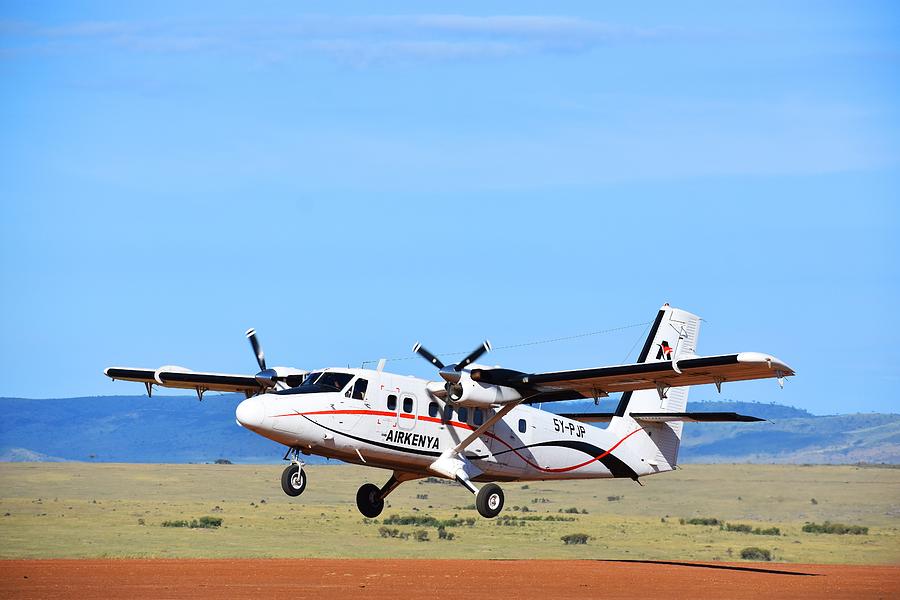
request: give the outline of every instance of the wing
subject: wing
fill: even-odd
[[[151,386],[156,385],[172,388],[191,389],[196,391],[200,395],[206,391],[239,392],[249,396],[265,391],[265,387],[252,375],[226,374],[191,371],[180,367],[166,366],[155,370],[119,367],[112,367],[105,369],[104,374],[114,380],[134,381],[144,383],[150,394]]]
[[[695,412],[667,413],[659,412],[657,413],[630,413],[631,417],[638,421],[653,422],[748,422],[765,421],[761,418],[730,412]],[[582,422],[608,422],[614,417],[615,413],[567,413],[558,416]]]
[[[794,371],[786,364],[771,355],[753,352],[714,356],[684,358],[673,361],[646,362],[578,370],[538,373],[524,373],[503,369],[473,369],[471,373],[472,380],[540,393],[540,401],[549,402],[570,399],[575,392],[584,398],[601,397],[612,393],[686,386],[768,378],[781,378],[794,375]]]

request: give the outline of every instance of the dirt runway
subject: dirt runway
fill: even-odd
[[[110,560],[0,560],[0,598],[43,598],[87,600],[113,598],[144,599],[155,598],[317,598],[414,600],[436,598],[498,599],[506,598],[546,600],[552,598],[716,598],[740,599],[779,598],[900,598],[900,566],[864,566],[746,563],[698,563],[662,561],[470,560],[301,559],[149,560],[116,559]]]

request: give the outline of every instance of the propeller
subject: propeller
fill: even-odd
[[[257,338],[255,329],[251,328],[246,333],[255,354],[260,370],[255,376],[258,383],[264,388],[268,388],[275,387],[278,377],[276,371],[272,369],[268,369],[266,365],[265,356]]]
[[[451,399],[460,399],[462,392],[462,387],[459,382],[461,377],[461,371],[470,365],[484,354],[492,349],[490,342],[486,340],[483,343],[470,353],[462,360],[456,364],[446,365],[438,358],[426,349],[418,342],[413,346],[413,352],[418,354],[423,357],[439,369],[440,376],[447,382],[445,388]]]

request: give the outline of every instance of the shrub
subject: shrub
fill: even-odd
[[[188,527],[189,525],[188,521],[184,520],[180,520],[168,521],[161,522],[163,527]]]
[[[582,511],[576,507],[572,507],[564,509],[559,509],[558,513],[577,514],[578,514]]]
[[[519,517],[511,515],[504,515],[495,519],[495,524],[498,526],[524,526],[526,520],[531,520],[525,517]]]
[[[395,528],[391,528],[383,526],[381,526],[378,531],[380,536],[384,538],[394,538],[398,537],[400,533],[399,529]]]
[[[719,519],[715,518],[692,518],[687,520],[683,519],[678,520],[682,525],[686,524],[695,525],[714,526],[718,526],[724,524]]]
[[[441,520],[428,515],[412,515],[402,516],[394,514],[384,519],[382,524],[389,525],[412,525],[422,527],[434,527],[436,528],[445,527],[474,526],[476,519],[471,517],[466,519],[458,518]]]
[[[425,530],[420,529],[413,532],[413,536],[416,541],[421,542],[425,542],[429,541],[428,532]]]
[[[607,496],[607,500],[611,502],[615,501],[619,501],[623,498],[622,497],[621,495],[610,495],[612,496]]]
[[[215,464],[220,465],[229,465],[233,463],[229,460],[224,458],[220,458],[215,460]]]
[[[821,524],[808,522],[803,526],[802,531],[808,533],[821,533],[842,535],[846,534],[857,535],[868,535],[868,527],[853,525],[847,525],[839,523],[833,523],[826,521]]]
[[[771,552],[768,550],[755,547],[748,547],[741,550],[740,557],[745,560],[770,561],[771,559]]]
[[[733,524],[729,523],[725,525],[725,529],[730,532],[752,533],[753,529],[750,525],[742,524]]]
[[[223,519],[215,517],[204,516],[199,519],[194,519],[189,522],[186,520],[180,520],[164,521],[161,525],[164,527],[177,527],[194,528],[217,528],[221,526]]]
[[[203,516],[197,521],[192,521],[191,526],[193,528],[217,528],[222,525],[223,519],[219,517]]]
[[[582,533],[566,534],[560,538],[564,543],[565,545],[569,545],[586,544],[590,537],[589,535]]]

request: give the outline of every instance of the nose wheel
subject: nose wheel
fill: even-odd
[[[304,471],[298,464],[291,464],[282,472],[281,482],[283,491],[289,496],[296,497],[304,492],[306,485],[306,476]]]

